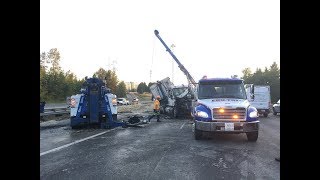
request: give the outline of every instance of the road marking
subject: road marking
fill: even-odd
[[[75,141],[71,143],[55,148],[44,152],[40,153],[40,156],[42,156],[49,153],[57,151],[70,146],[81,142],[95,137],[106,133],[111,131],[115,129],[110,129],[112,130],[108,130],[104,132],[96,134],[97,135],[93,135],[89,137]]]
[[[186,122],[179,128],[182,129]]]

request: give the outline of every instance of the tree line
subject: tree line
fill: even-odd
[[[85,82],[85,78],[77,79],[76,75],[69,70],[65,73],[60,66],[60,53],[57,48],[51,48],[48,52],[44,52],[40,53],[40,101],[53,102],[62,102],[66,100],[66,97],[79,93],[83,83]],[[263,72],[261,68],[257,68],[253,74],[250,68],[246,68],[242,71],[243,75],[241,78],[243,79],[245,84],[265,85],[269,85],[271,90],[271,101],[276,102],[280,97],[280,69],[276,63],[274,62],[269,68],[265,67]],[[115,70],[100,68],[91,76],[99,78],[105,82],[106,86],[112,90],[110,91],[118,96],[116,97],[126,97],[126,94],[128,91],[124,81],[120,81],[118,78]],[[147,86],[145,82],[140,82],[136,90],[140,94],[147,92],[150,93],[150,87],[153,83],[150,82]]]
[[[42,52],[40,55],[40,101],[53,102],[57,102],[65,100],[66,97],[74,93],[79,91],[84,80],[77,80],[76,75],[70,71],[64,72],[61,68],[59,64],[60,60],[60,53],[57,48],[53,48],[46,52]]]
[[[265,85],[269,85],[270,86],[271,102],[274,103],[280,98],[280,69],[275,61],[269,68],[265,67],[263,71],[261,68],[257,68],[255,72],[253,74],[250,68],[246,68],[242,71],[243,75],[241,78],[243,79],[245,84]]]
[[[57,48],[51,48],[48,52],[44,52],[40,53],[40,101],[51,102],[61,102],[65,101],[67,97],[79,93],[82,86],[85,81],[85,78],[77,79],[76,75],[70,71],[64,72],[60,66],[60,61],[61,57],[60,53]],[[126,97],[127,89],[124,81],[119,81],[116,74],[115,70],[107,70],[100,68],[91,76],[99,78],[105,82],[107,88],[110,88],[112,93],[116,94],[118,98],[119,97]]]

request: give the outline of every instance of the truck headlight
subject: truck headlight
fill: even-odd
[[[201,111],[197,111],[196,113],[196,117],[197,116],[204,118],[208,118],[208,114],[205,112]]]
[[[249,115],[250,118],[254,118],[258,117],[258,112],[256,111],[252,111],[254,112],[250,112]]]

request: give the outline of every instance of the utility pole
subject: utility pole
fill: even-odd
[[[152,56],[151,60],[150,75],[150,81],[148,82],[152,82],[152,75],[153,61],[155,53],[155,37],[153,40]]]
[[[148,82],[151,82],[152,70],[150,70],[150,81]]]

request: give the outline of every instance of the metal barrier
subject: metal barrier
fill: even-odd
[[[62,107],[64,108],[45,108],[43,113],[40,113],[40,118],[41,116],[54,115],[59,115],[66,114],[70,113],[70,108],[66,107]]]

